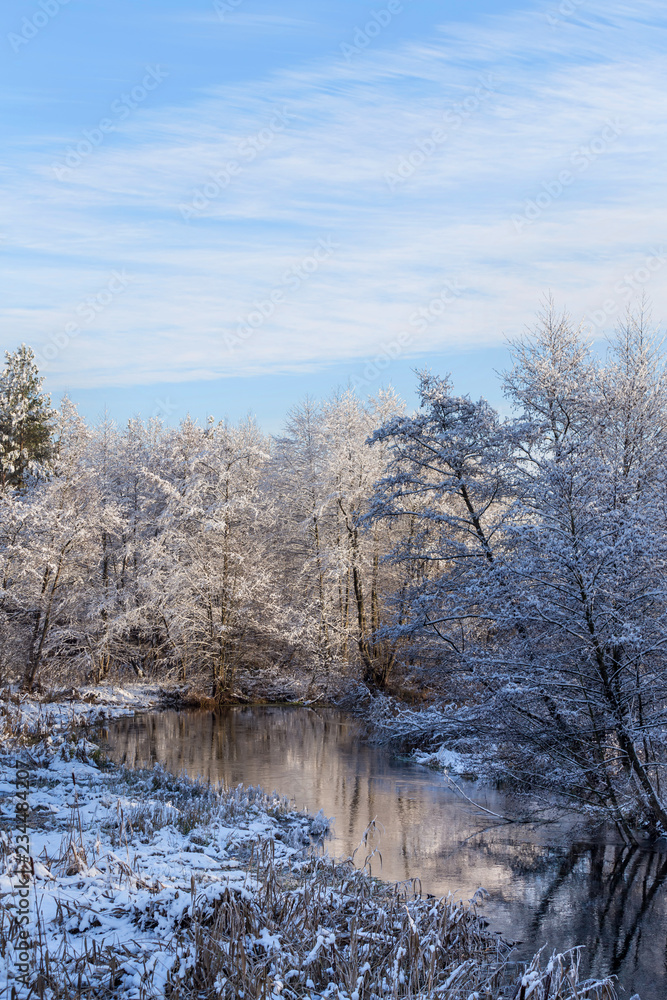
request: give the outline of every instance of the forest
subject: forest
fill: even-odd
[[[500,415],[485,400],[456,395],[450,378],[418,371],[419,409],[412,414],[390,388],[364,400],[348,387],[319,402],[308,398],[289,411],[282,436],[266,436],[252,420],[196,422],[187,417],[175,428],[137,418],[118,428],[106,417],[90,428],[67,397],[53,410],[29,346],[8,354],[0,383],[0,684],[26,691],[128,675],[178,683],[219,705],[235,698],[290,698],[300,677],[309,697],[331,697],[352,689],[400,732],[486,751],[494,777],[520,787],[549,789],[592,816],[611,820],[627,844],[667,831],[664,764],[667,748],[667,477],[667,381],[659,338],[643,305],[627,315],[601,352],[549,301],[531,331],[511,342],[511,365],[500,376],[509,415]]]

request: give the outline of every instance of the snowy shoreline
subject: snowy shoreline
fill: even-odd
[[[203,996],[330,997],[347,1000],[386,996],[467,997],[477,989],[486,997],[512,997],[518,976],[506,946],[488,933],[469,904],[412,897],[409,889],[388,886],[347,864],[313,856],[309,848],[327,832],[327,818],[296,812],[287,800],[252,787],[221,790],[162,771],[132,771],[107,763],[98,747],[78,731],[81,724],[158,707],[158,698],[143,690],[112,689],[98,702],[23,703],[20,707],[4,706],[4,731],[0,754],[5,777],[0,785],[3,829],[0,856],[0,941],[8,960],[0,982],[0,997],[28,995],[28,982],[45,998],[113,995],[141,1000]],[[534,998],[570,996],[565,975],[570,960],[558,958],[549,974],[535,967],[522,975]],[[578,985],[580,997],[610,996],[603,987]]]
[[[243,864],[255,842],[270,842],[277,860],[303,855],[303,846],[327,827],[321,817],[309,817],[292,812],[287,802],[252,788],[219,793],[199,783],[177,779],[158,768],[150,772],[128,772],[116,767],[99,770],[99,748],[84,738],[71,741],[58,734],[17,755],[2,754],[3,769],[7,775],[19,760],[30,775],[29,801],[32,817],[29,827],[29,844],[34,874],[31,889],[41,925],[41,933],[54,953],[66,946],[70,954],[68,965],[74,982],[82,954],[97,950],[100,956],[111,947],[123,969],[120,995],[134,996],[133,987],[149,988],[160,997],[175,963],[181,975],[186,973],[189,959],[168,938],[197,907],[218,896],[224,888],[247,893],[256,889],[256,881]],[[21,860],[7,838],[0,887],[3,904],[11,914],[14,877]],[[0,787],[4,798],[15,791],[7,780]],[[112,954],[98,966],[106,976]]]

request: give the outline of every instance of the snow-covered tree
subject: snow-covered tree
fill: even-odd
[[[51,454],[51,431],[52,413],[49,399],[42,391],[43,379],[39,376],[34,353],[31,348],[22,345],[15,352],[5,352],[6,361],[4,370],[0,374],[0,489],[11,487],[22,489],[28,485],[29,480],[43,474]]]
[[[377,429],[372,440],[384,443],[389,452],[386,472],[378,482],[371,512],[374,521],[393,520],[404,525],[392,558],[405,565],[410,585],[410,613],[395,624],[399,630],[428,642],[436,634],[459,666],[463,664],[470,638],[488,634],[490,620],[484,597],[504,549],[505,526],[515,507],[510,483],[508,435],[492,408],[483,399],[476,402],[452,394],[451,382],[423,371],[419,376],[420,411],[412,416],[398,416]]]
[[[54,448],[50,478],[38,489],[17,498],[2,509],[8,518],[5,524],[14,533],[11,543],[3,546],[4,569],[6,582],[5,607],[11,608],[13,623],[23,646],[22,687],[30,690],[38,681],[45,664],[57,665],[56,674],[69,668],[77,672],[90,665],[92,649],[98,638],[97,593],[98,546],[102,524],[109,526],[113,519],[110,511],[102,509],[93,471],[86,467],[84,456],[90,435],[72,403],[64,399],[54,419]]]
[[[258,655],[262,639],[271,634],[275,624],[271,606],[277,591],[272,585],[271,560],[267,549],[271,535],[272,508],[260,488],[264,466],[268,459],[268,443],[251,420],[237,426],[210,421],[206,429],[187,419],[170,439],[170,457],[156,480],[162,492],[164,503],[153,542],[147,549],[148,571],[153,583],[153,609],[158,609],[171,643],[182,664],[209,674],[212,696],[219,700],[230,696],[238,669]]]
[[[420,556],[431,564],[412,600],[412,625],[425,636],[436,629],[450,664],[459,724],[494,745],[498,767],[520,781],[560,791],[595,813],[611,817],[626,840],[635,840],[642,825],[654,833],[667,829],[667,811],[661,792],[667,736],[667,626],[665,490],[664,463],[667,402],[663,365],[644,316],[629,317],[612,342],[607,361],[599,361],[565,316],[558,317],[547,307],[535,331],[513,345],[514,363],[504,382],[518,417],[501,423],[487,405],[453,397],[449,383],[426,376],[421,378],[422,413],[386,423],[375,435],[394,449],[387,476],[380,482],[373,515],[378,518],[416,518],[422,529],[416,541],[409,540],[396,557]]]
[[[387,449],[380,442],[369,448],[368,439],[377,425],[399,412],[401,405],[393,392],[384,392],[364,403],[350,389],[334,394],[319,406],[308,400],[289,414],[286,435],[277,441],[272,471],[274,488],[279,490],[284,521],[282,556],[299,586],[291,592],[297,617],[304,625],[302,640],[327,671],[337,667],[354,671],[360,663],[365,681],[373,687],[383,687],[395,665],[397,642],[383,630],[388,621],[386,600],[398,584],[398,570],[383,560],[392,543],[393,526],[372,524],[367,519],[376,479],[384,473]]]
[[[521,765],[532,781],[545,762],[553,779],[569,786],[579,799],[610,814],[625,837],[632,840],[638,823],[654,831],[667,828],[667,811],[660,794],[667,702],[667,610],[665,584],[667,537],[664,515],[665,485],[662,470],[667,412],[664,374],[654,340],[641,317],[626,321],[611,344],[607,363],[594,363],[590,355],[573,381],[569,363],[562,378],[568,401],[567,430],[555,436],[552,422],[521,451],[515,470],[526,518],[513,532],[513,546],[505,564],[523,610],[522,622],[531,646],[514,629],[499,604],[495,614],[505,645],[494,662],[505,682],[500,699],[534,760]],[[534,420],[536,406],[524,397],[524,422]],[[532,357],[548,353],[536,337]]]
[[[321,406],[307,397],[303,403],[292,408],[287,417],[284,435],[276,439],[267,487],[280,498],[281,561],[284,598],[292,611],[293,626],[298,630],[299,643],[312,659],[315,674],[321,668],[329,670],[339,651],[341,635],[335,619],[332,580],[329,563],[329,545],[333,523],[328,476],[328,450]]]
[[[627,841],[637,840],[639,828],[666,832],[667,684],[667,380],[659,344],[644,306],[625,317],[601,359],[570,320],[547,302],[534,330],[512,343],[512,365],[502,381],[515,415],[502,420],[487,402],[456,395],[449,379],[419,374],[420,409],[409,416],[391,391],[364,402],[348,389],[318,404],[309,400],[290,412],[284,436],[271,441],[251,421],[198,424],[186,418],[176,430],[134,418],[119,432],[107,418],[91,432],[66,398],[55,415],[50,410],[29,348],[8,355],[0,391],[0,672],[30,688],[43,678],[87,673],[98,678],[114,668],[202,682],[219,702],[258,675],[275,679],[290,664],[309,672],[310,684],[328,684],[338,676],[359,677],[374,690],[428,676],[448,705],[447,735],[491,745],[497,775],[560,792],[596,816],[611,817]]]
[[[396,583],[396,575],[382,559],[391,546],[392,526],[372,524],[368,519],[375,483],[383,473],[386,462],[386,448],[382,442],[371,443],[369,439],[375,427],[400,412],[402,406],[393,391],[385,391],[363,405],[351,390],[336,395],[325,404],[323,414],[328,453],[326,477],[335,537],[331,539],[329,563],[335,576],[338,595],[338,627],[345,640],[345,649],[349,658],[348,642],[353,644],[362,666],[363,679],[372,687],[383,687],[395,666],[397,639],[385,633],[387,597]]]

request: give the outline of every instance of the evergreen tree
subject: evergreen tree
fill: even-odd
[[[0,375],[0,489],[11,487],[21,489],[26,487],[31,477],[39,477],[48,462],[51,452],[51,424],[52,414],[49,397],[42,392],[43,380],[40,376],[32,349],[22,344],[14,353],[6,352],[5,368]]]

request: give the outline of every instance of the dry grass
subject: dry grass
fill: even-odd
[[[126,993],[128,973],[144,961],[140,987],[130,995],[146,1000],[161,994],[172,1000],[202,1000],[208,998],[260,1000],[279,996],[286,999],[329,997],[338,1000],[384,1000],[388,998],[440,998],[444,1000],[575,1000],[611,1000],[616,996],[610,983],[585,984],[579,978],[577,950],[545,960],[538,954],[525,970],[512,963],[508,946],[488,934],[473,908],[451,899],[437,900],[414,895],[411,885],[388,886],[347,864],[318,858],[287,867],[275,863],[271,845],[257,843],[249,864],[253,891],[222,886],[212,899],[210,894],[197,895],[193,879],[191,903],[175,928],[167,949],[173,957],[173,969],[159,988],[152,964],[129,949],[91,943],[85,950],[69,948],[66,934],[59,952],[52,954],[45,948],[46,935],[41,928],[36,945],[36,975],[33,995],[43,1000],[96,1000]],[[143,926],[150,925],[161,902],[158,892],[139,920]],[[12,928],[0,918],[0,949],[5,950],[12,939]],[[72,915],[64,909],[60,919],[65,921]],[[181,957],[190,956],[184,969]]]
[[[294,814],[293,804],[287,798],[274,794],[268,794],[260,787],[238,785],[231,789],[213,787],[204,781],[174,776],[157,763],[152,770],[139,769],[125,772],[125,786],[131,791],[134,785],[141,791],[148,787],[152,795],[169,800],[137,804],[125,814],[119,814],[104,826],[115,844],[122,842],[121,828],[149,837],[162,827],[172,825],[182,834],[187,834],[199,827],[205,828],[216,822],[233,825],[235,820],[246,815],[252,810],[265,813],[274,819],[287,818]]]
[[[227,890],[212,904],[194,905],[190,929],[197,958],[188,982],[172,989],[171,1000],[185,1000],[195,996],[255,1000],[277,995],[287,998],[326,997],[376,1000],[383,998],[474,998],[484,1000],[500,997],[541,1000],[570,1000],[588,998],[611,1000],[615,995],[610,983],[585,986],[578,974],[578,952],[552,957],[542,969],[539,954],[527,970],[518,972],[510,957],[510,948],[496,936],[489,935],[473,907],[451,899],[437,900],[414,894],[412,883],[389,886],[346,863],[314,859],[287,874],[273,864],[269,848],[259,846],[254,869],[261,889],[250,899]]]
[[[611,982],[581,982],[578,950],[548,958],[539,953],[526,968],[514,962],[509,945],[488,931],[473,905],[421,896],[416,882],[389,886],[352,864],[277,850],[275,840],[261,839],[234,852],[243,860],[238,879],[197,885],[201,875],[188,873],[191,892],[166,891],[157,879],[148,882],[129,853],[134,838],[148,837],[167,826],[197,843],[216,822],[235,827],[235,819],[268,812],[285,838],[303,836],[303,827],[294,821],[289,802],[255,788],[211,789],[207,784],[175,778],[158,767],[150,772],[119,771],[117,782],[137,805],[108,813],[103,827],[107,844],[127,846],[127,862],[105,849],[105,864],[87,843],[78,800],[86,794],[75,781],[74,797],[57,856],[43,859],[52,879],[81,877],[77,898],[56,892],[55,915],[46,923],[38,907],[33,933],[33,996],[42,1000],[104,1000],[118,995],[145,1000],[249,1000],[325,998],[332,1000],[561,1000],[614,1000]],[[0,961],[17,949],[20,930],[11,910],[0,904]],[[49,723],[28,729],[11,713],[3,718],[9,742],[31,742],[45,736]],[[131,937],[144,944],[118,943],[115,934],[94,934],[109,913],[127,921]],[[57,747],[61,759],[90,756],[91,747],[73,733]],[[116,913],[115,893],[121,884],[129,888],[125,908]],[[85,896],[84,881],[101,883],[97,897]],[[1,839],[0,862],[9,867],[9,842]]]

